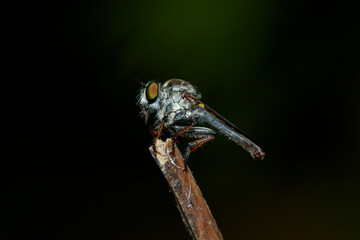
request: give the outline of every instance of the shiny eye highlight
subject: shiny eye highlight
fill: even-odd
[[[149,82],[146,86],[146,98],[149,103],[152,103],[156,101],[158,97],[159,87],[159,85],[155,82]]]

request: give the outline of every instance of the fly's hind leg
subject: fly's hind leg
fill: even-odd
[[[188,158],[191,152],[192,152],[205,143],[215,138],[216,134],[217,133],[213,130],[205,127],[195,127],[192,125],[188,127],[173,126],[173,130],[177,129],[181,129],[182,131],[178,130],[179,134],[175,135],[178,136],[193,138],[198,138],[198,140],[188,143],[188,145],[185,150],[184,157],[184,168],[186,172],[187,168]],[[174,145],[174,140],[173,143]]]
[[[215,138],[215,134],[213,135],[199,139],[195,141],[188,143],[188,145],[185,150],[184,159],[184,165],[185,171],[187,170],[188,160],[190,153],[192,152],[205,143]]]

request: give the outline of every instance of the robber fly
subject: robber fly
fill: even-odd
[[[201,96],[199,92],[189,83],[183,80],[177,79],[171,79],[162,84],[152,81],[148,83],[140,89],[140,93],[138,97],[138,104],[141,109],[140,114],[145,117],[145,122],[147,122],[149,115],[155,115],[154,131],[150,131],[154,134],[154,143],[158,138],[163,128],[167,129],[171,134],[174,149],[174,143],[177,137],[181,136],[184,137],[196,138],[197,140],[189,143],[185,149],[184,158],[185,171],[187,168],[187,161],[190,153],[202,145],[215,137],[216,131],[213,129],[197,125],[206,124],[215,129],[243,148],[250,153],[253,159],[260,160],[264,158],[265,154],[260,147],[255,144],[244,132],[239,129],[200,100]]]

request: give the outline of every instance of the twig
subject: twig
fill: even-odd
[[[184,223],[193,239],[198,240],[218,240],[223,239],[222,235],[199,188],[189,168],[186,172],[184,169],[184,161],[182,155],[176,146],[175,149],[175,154],[172,153],[172,148],[171,139],[168,139],[164,142],[158,139],[155,143],[157,153],[153,152],[153,147],[150,147],[150,151],[155,160],[168,183],[175,197],[176,202]]]

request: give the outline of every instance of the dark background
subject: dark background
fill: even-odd
[[[12,1],[5,5],[1,31],[2,44],[1,111],[2,118],[1,143],[1,239],[187,239],[187,235],[169,188],[148,151],[151,140],[148,128],[138,114],[136,102],[139,86],[136,79],[143,81],[179,78],[189,81],[201,91],[204,101],[254,138],[267,154],[263,162],[253,161],[248,154],[221,135],[191,155],[190,166],[216,219],[225,239],[360,239],[359,154],[360,116],[359,71],[359,14],[357,8],[345,1],[190,1],[109,1],[57,1]]]

